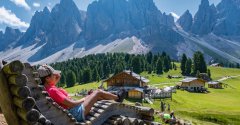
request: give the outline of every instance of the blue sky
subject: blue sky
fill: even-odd
[[[58,4],[60,0],[0,0],[0,31],[4,31],[6,26],[22,29],[20,30],[25,31],[29,25],[31,18],[37,10],[42,10],[46,5],[48,8],[52,8],[57,2]],[[178,15],[179,16],[184,13],[188,8],[192,14],[195,14],[201,1],[202,0],[154,0],[155,3],[161,12],[171,13],[172,12]],[[79,9],[83,10],[87,10],[87,6],[94,0],[74,0]],[[214,3],[216,5],[221,1],[219,0],[209,0],[210,4]]]

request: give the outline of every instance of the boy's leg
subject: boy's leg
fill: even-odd
[[[93,106],[96,102],[103,99],[108,100],[116,100],[119,98],[115,95],[107,92],[105,92],[101,90],[96,90],[98,91],[95,91],[90,95],[87,97],[86,98],[84,102],[83,101],[83,105],[85,109],[85,110],[84,114],[87,115],[88,115],[89,112]]]
[[[101,90],[96,90],[99,91],[101,94],[100,95],[102,99],[100,100],[117,100],[118,98],[118,96],[114,94]]]

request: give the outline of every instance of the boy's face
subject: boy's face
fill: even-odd
[[[47,83],[50,85],[55,85],[59,82],[61,75],[59,74],[52,74],[52,75],[46,78]]]

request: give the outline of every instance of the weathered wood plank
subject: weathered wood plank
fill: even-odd
[[[10,75],[9,79],[8,80],[9,84],[18,85],[16,86],[22,87],[27,85],[25,84],[29,81],[28,80],[27,76],[23,74],[18,74],[20,75]]]
[[[7,74],[12,74],[10,75],[17,74],[21,74],[21,72],[22,72],[24,68],[24,64],[22,63],[18,60],[14,61],[5,65],[3,68],[4,73]]]
[[[17,109],[17,113],[19,117],[23,119],[25,121],[33,123],[33,122],[37,122],[40,116],[40,113],[35,109],[29,110],[31,111],[26,111],[22,109]]]
[[[29,96],[30,94],[30,90],[27,86],[21,87],[17,87],[19,86],[12,85],[10,89],[12,94],[13,95],[21,98],[25,98]]]
[[[13,105],[12,96],[10,92],[9,85],[7,82],[7,80],[5,76],[5,75],[1,69],[0,74],[0,98],[1,96],[0,101],[0,106],[7,122],[8,124],[9,125],[20,125],[19,119],[18,119],[16,111],[16,107]]]
[[[32,97],[28,97],[24,99],[18,98],[19,97],[14,97],[13,101],[16,106],[27,111],[28,111],[34,107],[36,103],[34,99]]]

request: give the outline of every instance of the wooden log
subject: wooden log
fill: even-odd
[[[119,116],[112,116],[110,119],[118,122],[118,125],[122,124],[122,118]]]
[[[28,79],[26,75],[22,74],[18,75],[11,75],[8,80],[9,84],[13,84],[16,85],[20,87],[26,86],[26,84],[28,81]]]
[[[139,119],[138,120],[138,125],[144,125],[144,121]]]
[[[13,101],[15,105],[19,107],[20,108],[24,109],[24,110],[28,111],[34,107],[36,103],[34,99],[31,97],[30,97],[23,99],[16,97],[14,97]]]
[[[114,125],[118,125],[118,121],[113,120],[109,119],[106,121],[108,124]]]
[[[107,105],[95,103],[93,107],[104,109],[106,109],[110,106]]]
[[[51,121],[47,120],[46,120],[45,124],[42,125],[52,125]]]
[[[93,111],[91,111],[90,110],[89,115],[95,117],[99,117],[100,115],[100,114]]]
[[[24,68],[24,64],[22,63],[18,60],[16,61],[14,61],[10,63],[5,65],[3,68],[4,73],[7,74],[21,74],[21,72],[22,72]]]
[[[44,123],[48,120],[41,114],[38,120],[39,123],[44,124],[46,124]]]
[[[16,108],[13,104],[12,96],[10,92],[9,85],[7,82],[7,80],[4,73],[3,74],[3,70],[1,70],[0,73],[0,98],[1,96],[0,101],[0,105],[2,112],[3,113],[7,123],[9,124],[7,125],[20,125],[20,123],[18,117],[17,118]]]
[[[95,112],[100,113],[100,114],[104,112],[105,110],[94,107],[92,107],[91,110]]]
[[[122,125],[130,125],[130,121],[127,117],[123,116],[121,116],[122,118]]]
[[[97,117],[89,116],[90,115],[86,116],[86,120],[88,120],[92,122],[97,119],[95,118]]]
[[[11,89],[11,93],[16,96],[21,98],[25,98],[29,96],[30,94],[30,90],[27,86],[21,87],[17,87],[19,86],[12,85],[10,91]]]
[[[43,125],[53,125],[51,121],[47,120]]]
[[[154,114],[154,109],[152,108],[146,107],[136,106],[138,109],[139,113],[143,114],[141,115],[149,116],[153,116]]]
[[[142,119],[152,121],[154,120],[154,117],[152,116],[144,116],[143,114]]]
[[[108,106],[116,103],[106,100],[103,100],[95,102],[98,104],[107,105],[108,105]]]
[[[87,123],[83,122],[79,122],[75,123],[75,125],[87,125]]]
[[[46,99],[49,103],[53,103],[55,101],[50,97],[46,97]]]
[[[130,124],[133,125],[138,125],[138,120],[135,118],[127,118],[130,120]]]
[[[77,122],[77,121],[71,113],[68,113],[67,115],[71,121],[76,122]]]
[[[30,122],[30,123],[37,122],[40,116],[40,114],[37,110],[33,109],[29,111],[26,111],[22,109],[17,109],[17,113],[19,117],[25,121]]]

